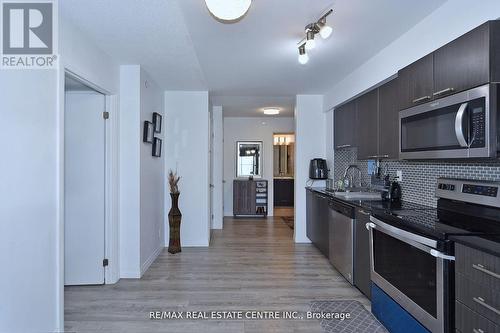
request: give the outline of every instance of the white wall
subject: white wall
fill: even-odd
[[[120,74],[120,192],[120,276],[126,278],[135,278],[140,277],[140,176],[140,160],[141,138],[142,131],[140,125],[141,120],[140,109],[141,105],[140,98],[140,66],[132,65],[121,67]]]
[[[152,157],[152,144],[142,142],[142,125],[145,120],[152,121],[152,116],[153,112],[164,114],[163,102],[164,102],[163,92],[145,71],[141,70],[140,75],[140,120],[139,125],[141,135],[136,140],[140,141],[140,249],[141,277],[164,247],[164,225],[165,179],[164,158]],[[165,131],[163,123],[161,133],[155,133],[155,136],[163,140]],[[164,151],[162,146],[162,156]]]
[[[224,190],[223,185],[224,163],[223,140],[224,140],[223,119],[223,108],[220,106],[215,106],[212,108],[213,120],[213,131],[214,135],[213,142],[213,158],[212,181],[214,186],[213,193],[213,209],[212,209],[214,216],[212,223],[212,229],[222,229],[223,225],[223,218],[224,214],[223,209],[223,194]]]
[[[312,158],[326,158],[326,124],[327,116],[323,111],[323,95],[296,95],[295,117],[296,125],[296,159],[295,182],[295,242],[299,243],[306,242],[310,242],[306,235],[306,192],[305,188],[309,179],[309,163]],[[324,185],[324,181],[316,181],[314,185],[319,186]]]
[[[59,190],[60,183],[58,160],[59,127],[57,114],[58,104],[57,94],[58,78],[56,71],[50,70],[6,70],[0,72],[0,150],[3,154],[0,166],[0,259],[4,272],[0,276],[0,332],[51,332],[58,328],[60,315],[58,303],[60,271],[58,234],[61,222],[59,199],[61,194]],[[33,310],[27,321],[27,309]]]
[[[0,220],[9,222],[0,224],[0,260],[9,270],[9,274],[2,276],[0,291],[2,298],[0,305],[0,332],[11,332],[58,331],[63,329],[64,297],[64,222],[63,217],[64,177],[64,69],[67,68],[112,93],[118,93],[118,66],[105,54],[97,48],[68,22],[60,17],[59,46],[61,70],[36,70],[2,71],[0,78],[0,127],[1,149],[5,158],[0,165],[1,200],[4,204],[0,209]],[[30,319],[26,321],[26,309],[35,309]],[[16,144],[12,146],[14,136]]]
[[[98,47],[82,32],[64,17],[60,17],[59,42],[62,63],[65,68],[83,77],[94,84],[108,91],[112,94],[118,94],[120,82],[119,79],[120,68],[118,63]]]
[[[348,99],[393,75],[400,69],[458,37],[490,19],[497,19],[500,15],[500,0],[486,0],[478,2],[467,0],[454,0],[446,2],[440,7],[353,72],[338,84],[331,88],[325,96],[324,110],[328,110]]]
[[[210,221],[209,216],[209,193],[208,189],[209,179],[209,100],[207,91],[166,91],[165,96],[165,137],[164,148],[166,173],[169,169],[176,170],[181,177],[179,184],[180,195],[179,206],[182,214],[181,235],[181,246],[208,246]],[[168,221],[167,215],[166,218],[165,239],[167,243],[169,238]],[[166,216],[172,206],[167,194],[166,204]]]
[[[143,121],[147,120],[152,121],[152,112],[158,112],[163,114],[163,93],[145,71],[138,65],[121,66],[120,103],[121,107],[120,128],[120,187],[122,192],[120,196],[120,276],[126,278],[139,278],[159,254],[164,244],[164,184],[165,180],[164,165],[164,159],[151,157],[152,144],[142,142]],[[162,133],[154,135],[163,139],[165,131],[163,126]]]
[[[274,200],[273,191],[273,133],[295,132],[295,126],[293,118],[283,117],[269,118],[261,117],[225,117],[224,122],[224,216],[233,216],[233,181],[236,177],[236,141],[263,141],[263,161],[262,178],[268,180],[268,189],[269,195],[268,202],[269,216],[273,216],[273,204]]]

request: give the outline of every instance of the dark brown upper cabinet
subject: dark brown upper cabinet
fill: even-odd
[[[400,109],[407,108],[452,94],[492,82],[500,82],[500,20],[496,20],[487,22],[404,68],[398,72],[400,89]]]
[[[378,138],[379,134],[378,123],[378,89],[375,89],[360,96],[357,100],[357,111],[358,115],[357,130],[357,135],[358,159],[362,160],[367,159],[373,159],[378,157]]]
[[[400,109],[408,108],[431,100],[434,92],[433,67],[434,67],[433,54],[429,54],[406,67],[402,69],[398,72],[399,81]]]
[[[399,116],[398,93],[398,82],[399,78],[390,81],[379,87],[379,117],[378,121],[379,127],[379,148],[378,152],[379,158],[396,159],[399,157]]]
[[[500,21],[489,21],[449,43],[434,52],[434,90],[433,97],[438,98],[450,94],[476,87],[491,82],[498,82],[499,78],[500,66],[498,62],[499,55]]]
[[[340,106],[334,110],[334,148],[339,149],[353,147],[357,145],[355,132],[357,120],[356,103],[355,101],[351,101]]]

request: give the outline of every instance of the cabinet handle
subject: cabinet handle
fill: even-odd
[[[341,149],[339,148],[347,148],[352,146],[350,144],[346,144],[344,145],[339,145],[335,148]]]
[[[486,333],[481,329],[479,329],[473,328],[473,333]]]
[[[482,265],[480,264],[473,264],[472,267],[477,270],[489,275],[497,279],[500,279],[500,274],[498,274],[487,269]]]
[[[386,154],[384,155],[373,155],[367,157],[369,158],[387,158],[390,156]]]
[[[366,216],[370,216],[370,213],[366,212],[363,210],[358,210],[358,212]]]
[[[473,301],[486,308],[487,309],[492,311],[498,315],[500,315],[500,310],[497,309],[486,303],[484,299],[480,297],[473,297]]]
[[[411,102],[416,103],[427,100],[431,99],[431,96],[424,96],[413,100],[413,101]]]
[[[454,88],[448,88],[441,90],[434,93],[433,92],[433,96],[438,96],[446,93],[453,92],[454,90]]]

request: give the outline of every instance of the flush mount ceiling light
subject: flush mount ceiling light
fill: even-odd
[[[320,18],[317,22],[309,24],[305,27],[305,32],[306,36],[298,43],[299,55],[299,63],[304,65],[308,62],[309,58],[306,52],[311,50],[315,48],[316,44],[315,37],[316,33],[320,35],[322,39],[326,39],[330,37],[333,31],[331,27],[327,25],[326,18],[334,11],[331,9],[322,16]]]
[[[265,115],[278,115],[280,113],[280,109],[276,108],[265,108],[263,111]]]
[[[237,20],[246,14],[250,7],[252,0],[205,0],[206,5],[211,14],[217,18],[223,21],[233,21]]]

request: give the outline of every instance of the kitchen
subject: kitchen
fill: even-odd
[[[372,301],[372,312],[390,332],[500,332],[500,193],[500,168],[498,164],[499,123],[497,118],[498,86],[500,79],[500,21],[488,21],[400,70],[394,75],[361,94],[352,97],[335,107],[333,126],[333,162],[329,171],[325,160],[312,160],[310,167],[310,180],[326,179],[326,187],[312,186],[306,188],[307,204],[307,236],[340,273]]]

